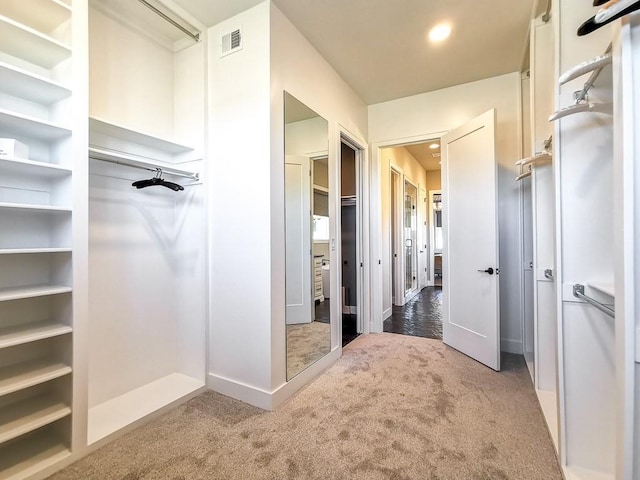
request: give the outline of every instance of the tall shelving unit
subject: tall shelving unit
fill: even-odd
[[[73,357],[73,267],[72,263],[73,235],[73,178],[75,145],[79,140],[74,136],[73,71],[73,11],[70,0],[26,0],[0,3],[0,137],[18,140],[28,147],[28,157],[0,156],[0,320],[0,478],[25,478],[71,456],[72,439]]]

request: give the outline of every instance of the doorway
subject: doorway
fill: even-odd
[[[341,294],[342,340],[343,348],[363,332],[360,319],[362,302],[361,301],[362,272],[361,251],[362,253],[360,211],[361,207],[360,188],[360,177],[362,169],[359,159],[359,150],[343,138],[340,145],[340,200],[341,258],[340,262],[342,275]]]
[[[383,310],[384,314],[383,331],[387,332],[442,339],[442,286],[435,287],[432,280],[433,270],[429,257],[433,242],[430,235],[432,220],[429,213],[429,192],[441,189],[440,146],[438,137],[417,143],[396,145],[380,149],[380,157],[383,163],[382,185],[383,213],[383,230],[389,235],[383,235],[382,244],[384,255],[382,260],[383,280]]]

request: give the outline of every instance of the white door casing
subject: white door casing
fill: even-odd
[[[311,224],[311,190],[310,161],[308,157],[287,155],[285,162],[285,198],[286,220],[286,288],[286,324],[310,323],[312,319],[312,285],[311,281],[312,263]]]
[[[419,244],[418,251],[419,255],[418,276],[418,289],[421,289],[427,286],[428,282],[427,270],[428,262],[428,226],[427,222],[428,214],[427,208],[428,204],[427,194],[423,186],[419,186],[418,205],[418,216]]]
[[[500,345],[497,185],[497,173],[495,149],[495,110],[492,109],[442,137],[443,249],[443,339],[445,343],[495,370],[500,370]]]

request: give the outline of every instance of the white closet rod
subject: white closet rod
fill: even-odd
[[[166,6],[163,5],[173,16],[177,18],[183,23],[189,27],[191,27],[191,30],[186,27],[181,24],[173,18],[156,7],[146,0],[137,0],[141,3],[165,20],[191,38],[198,43],[200,40],[200,32],[194,27],[185,20],[183,19],[174,12],[169,10]],[[197,32],[195,34],[190,30]]]
[[[599,302],[592,298],[584,294],[584,285],[580,284],[573,284],[573,295],[578,298],[583,300],[589,304],[593,306],[602,312],[615,319],[615,310],[612,308]]]
[[[120,155],[94,148],[89,148],[89,158],[114,164],[121,165],[153,172],[157,172],[159,170],[163,173],[175,176],[187,178],[197,181],[199,180],[199,173],[195,172],[191,172],[149,162],[145,161],[142,161]]]

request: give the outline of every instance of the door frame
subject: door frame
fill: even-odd
[[[369,266],[370,250],[369,234],[370,230],[370,206],[368,201],[370,188],[370,166],[367,142],[353,133],[337,122],[334,138],[334,150],[338,160],[335,164],[333,173],[337,179],[335,197],[336,210],[334,232],[330,241],[330,250],[336,250],[336,261],[342,258],[341,243],[342,239],[340,231],[341,219],[340,177],[341,171],[341,146],[343,142],[355,151],[356,174],[357,224],[356,228],[357,244],[357,264],[362,265],[358,270],[356,282],[357,286],[357,332],[361,334],[368,334],[371,330],[371,298],[370,283],[366,281],[371,275]],[[340,306],[337,302],[332,308],[332,313],[336,313],[338,321],[332,322],[332,343],[334,335],[341,348],[342,344],[342,315]],[[342,275],[341,268],[336,268],[338,289],[342,284]],[[337,326],[333,329],[333,322]]]
[[[390,164],[390,178],[391,182],[397,181],[394,199],[390,192],[390,211],[394,210],[394,214],[389,231],[389,241],[390,249],[388,253],[391,277],[390,281],[392,288],[391,306],[395,305],[402,306],[405,302],[404,285],[402,272],[404,271],[404,258],[401,252],[394,252],[393,245],[402,245],[403,241],[403,210],[404,180],[405,178],[403,170],[395,164]],[[395,290],[395,297],[393,293]]]
[[[416,218],[415,233],[416,241],[412,245],[413,250],[412,255],[415,260],[416,272],[414,272],[416,276],[416,287],[407,292],[405,281],[407,266],[404,247],[406,240],[402,235],[402,266],[400,277],[398,281],[402,283],[403,300],[402,305],[406,304],[420,292],[418,268],[419,268],[418,243],[420,234],[418,222],[419,223],[418,207],[419,205],[419,185],[415,183],[405,176],[402,177],[402,201],[400,207],[402,211],[401,222],[403,234],[406,227],[405,222],[405,208],[404,203],[406,199],[406,184],[413,186],[416,192],[416,205],[415,220]]]
[[[372,143],[371,150],[370,179],[369,194],[370,204],[376,206],[375,218],[371,219],[372,224],[370,241],[371,249],[369,263],[377,268],[377,272],[372,269],[371,280],[371,294],[372,298],[371,307],[371,333],[383,333],[383,283],[384,271],[382,267],[382,257],[385,253],[382,247],[382,170],[382,160],[381,149],[397,147],[418,143],[423,143],[436,138],[441,138],[449,130],[439,130],[408,137],[403,137]]]

